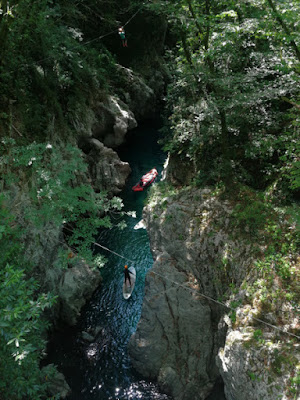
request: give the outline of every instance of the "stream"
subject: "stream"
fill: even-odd
[[[72,390],[68,400],[111,400],[136,399],[151,400],[155,399],[164,400],[172,398],[160,392],[157,385],[144,379],[133,370],[127,351],[127,345],[130,337],[134,332],[140,317],[143,299],[145,275],[153,263],[148,236],[145,229],[134,229],[135,225],[141,220],[143,207],[149,188],[142,192],[132,192],[132,186],[139,181],[140,177],[154,167],[158,170],[157,183],[160,179],[166,157],[157,142],[159,135],[157,127],[144,125],[136,129],[128,135],[127,143],[118,149],[118,153],[122,161],[129,162],[132,172],[123,191],[120,196],[123,200],[125,211],[136,211],[136,218],[125,216],[127,227],[123,230],[114,228],[101,231],[97,239],[98,243],[123,256],[129,260],[124,259],[96,247],[95,251],[105,255],[108,261],[101,271],[103,282],[82,311],[78,324],[73,328],[65,328],[63,332],[56,332],[48,347],[48,361],[56,364],[65,377]],[[132,265],[130,260],[134,260],[137,273],[136,285],[130,300],[124,300],[122,294],[123,271],[125,264]],[[217,387],[208,400],[221,400],[225,399],[222,386]],[[83,341],[82,332],[91,332],[96,329],[98,333],[94,342]]]

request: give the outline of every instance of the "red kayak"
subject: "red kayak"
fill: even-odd
[[[147,187],[154,181],[158,174],[157,170],[154,168],[147,173],[148,174],[143,175],[139,182],[134,186],[132,188],[133,191],[142,191]]]

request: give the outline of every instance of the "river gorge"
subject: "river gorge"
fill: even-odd
[[[143,229],[134,229],[137,224],[143,217],[143,209],[149,189],[139,193],[133,192],[131,188],[143,174],[155,166],[159,173],[158,182],[161,178],[166,157],[157,142],[159,138],[158,124],[150,121],[129,134],[127,142],[118,149],[119,157],[130,164],[132,172],[121,195],[126,211],[136,211],[136,218],[126,217],[126,228],[122,230],[116,229],[104,230],[100,232],[96,242],[106,247],[125,258],[106,252],[108,262],[101,271],[103,281],[83,310],[78,323],[74,328],[65,328],[60,332],[56,332],[50,343],[47,361],[55,363],[58,367],[59,371],[63,372],[71,388],[71,394],[66,398],[74,400],[143,399],[147,400],[156,399],[160,400],[172,398],[160,392],[157,384],[145,379],[134,370],[127,349],[129,339],[136,329],[137,324],[140,318],[144,294],[145,276],[152,266],[153,262],[147,231]],[[137,280],[132,297],[127,301],[122,298],[122,284],[124,263],[131,265],[131,260],[135,261],[134,265],[137,271]],[[218,385],[209,400],[224,400],[222,386]],[[106,251],[95,247],[95,251]]]

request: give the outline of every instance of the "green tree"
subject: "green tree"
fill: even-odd
[[[0,23],[6,30],[6,38],[4,44],[1,48],[2,54],[0,65],[0,102],[3,111],[9,114],[9,107],[12,101],[15,118],[22,127],[22,133],[41,141],[50,125],[62,134],[68,128],[73,128],[77,120],[86,121],[89,115],[88,110],[96,93],[105,92],[109,85],[110,77],[115,71],[113,56],[106,50],[101,41],[94,41],[92,46],[84,44],[85,32],[79,29],[86,17],[79,10],[79,4],[74,7],[74,2],[50,2],[46,0],[35,2],[25,0],[15,4],[12,8],[13,18],[8,16]],[[3,130],[7,129],[8,119],[2,115]],[[101,32],[95,31],[94,36],[100,36]],[[6,29],[9,22],[11,27]]]
[[[198,2],[190,0],[182,0],[174,5],[167,1],[167,7],[161,5],[170,16],[169,20],[178,39],[178,47],[171,55],[173,81],[169,88],[168,98],[170,118],[171,135],[166,148],[189,160],[200,182],[215,182],[221,179],[227,183],[237,179],[251,184],[256,187],[263,187],[277,177],[280,167],[278,160],[285,150],[281,136],[287,124],[292,123],[286,112],[287,107],[281,100],[282,96],[291,97],[297,96],[297,54],[293,45],[289,45],[295,38],[296,26],[290,18],[288,30],[278,31],[278,21],[271,8],[263,0],[253,3],[209,0]],[[296,10],[300,7],[285,1],[288,10],[292,10],[297,15]],[[154,2],[154,10],[159,7],[158,2]]]
[[[96,0],[82,0],[75,3],[71,0],[12,1],[0,0],[0,188],[2,195],[0,204],[0,398],[5,400],[30,399],[45,399],[46,384],[38,367],[45,342],[47,325],[44,310],[53,304],[54,300],[50,293],[42,293],[39,284],[32,276],[36,276],[39,266],[33,264],[26,258],[27,248],[22,244],[24,237],[29,237],[32,231],[41,232],[51,224],[64,231],[67,244],[89,263],[95,266],[103,265],[104,258],[94,258],[90,247],[98,227],[112,227],[111,212],[122,216],[122,200],[116,197],[108,198],[107,193],[95,193],[90,184],[86,182],[86,164],[82,152],[74,145],[78,136],[77,125],[87,126],[90,122],[93,107],[106,96],[111,87],[118,84],[115,56],[105,46],[102,36],[115,34],[115,39],[120,43],[116,30],[121,21],[128,21],[141,6],[137,1],[125,0],[114,1]],[[21,200],[17,207],[13,201],[18,195]],[[10,214],[10,209],[18,214],[14,219]],[[65,264],[61,259],[60,266],[64,268]],[[26,206],[22,205],[25,198]]]

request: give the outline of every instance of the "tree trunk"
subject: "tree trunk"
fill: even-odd
[[[209,38],[210,33],[210,29],[209,18],[208,19],[210,12],[210,0],[206,0],[205,9],[205,13],[207,17],[206,24],[206,31],[204,41],[204,46],[206,50],[208,50]]]
[[[193,64],[191,56],[190,50],[186,41],[186,36],[184,32],[182,31],[181,30],[180,35],[182,44],[185,56],[187,60],[191,67],[192,68],[193,68]]]
[[[197,18],[193,8],[191,0],[187,0],[188,4],[189,10],[191,14],[196,26],[198,30],[200,35],[204,34],[203,33],[203,32],[200,25],[199,24],[197,20]]]
[[[7,12],[7,5],[8,1],[7,0],[3,0],[5,1],[2,1],[1,10],[2,8],[2,14],[0,14],[0,55],[2,55],[5,44],[5,42],[8,32],[8,21],[6,21],[7,17],[6,18],[4,14]],[[2,59],[2,57],[1,56],[0,59],[0,63]]]

